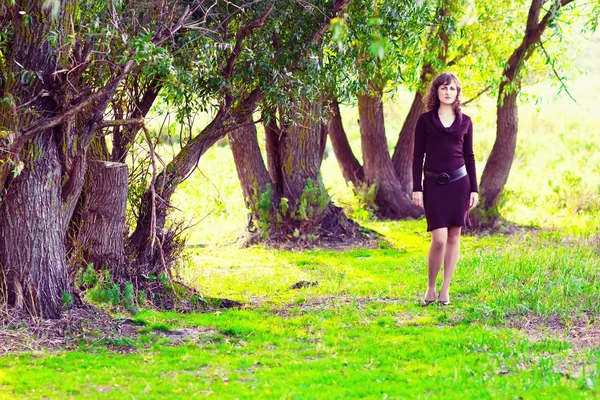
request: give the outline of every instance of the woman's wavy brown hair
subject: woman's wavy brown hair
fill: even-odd
[[[462,88],[460,82],[455,74],[451,73],[442,73],[433,81],[428,91],[426,98],[426,107],[429,111],[433,111],[437,110],[440,106],[440,102],[437,91],[440,86],[450,84],[454,82],[457,88],[457,96],[453,106],[455,113],[457,114],[461,113],[461,102],[460,97]]]

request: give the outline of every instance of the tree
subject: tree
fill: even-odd
[[[141,125],[137,117],[146,113],[161,84],[160,77],[170,78],[168,48],[176,48],[175,35],[183,29],[204,38],[205,21],[220,24],[207,17],[211,7],[203,2],[147,3],[77,2],[62,0],[42,3],[19,2],[3,4],[0,50],[0,61],[3,67],[0,130],[2,140],[0,171],[0,189],[3,197],[0,206],[1,235],[0,258],[2,296],[12,306],[46,318],[57,318],[71,296],[71,285],[67,277],[66,247],[67,230],[84,243],[90,243],[89,226],[81,228],[81,224],[94,224],[99,218],[90,218],[95,198],[85,197],[75,225],[72,218],[84,186],[89,152],[97,158],[108,157],[102,141],[106,127],[111,126],[116,137],[115,157],[124,155],[138,128],[130,128],[131,124]],[[124,81],[134,73],[140,76],[139,81],[149,83],[143,96],[129,112],[132,120],[119,121],[124,102],[118,100]],[[183,164],[194,164],[193,157],[201,155],[215,138],[209,134],[196,140],[189,154],[176,159]],[[227,123],[236,123],[235,119],[224,117],[234,105],[232,93],[225,93],[228,99],[215,124],[224,136]],[[249,96],[236,104],[234,111],[252,109],[257,97],[254,89]],[[213,69],[231,71],[239,50],[234,49],[226,58],[224,68],[215,61]],[[90,245],[84,252],[86,258],[100,262],[93,253],[107,247]],[[115,212],[112,232],[119,231],[123,213]],[[115,127],[123,127],[130,132],[123,138]],[[113,253],[120,264],[123,253],[117,248]],[[122,275],[130,276],[126,268],[119,267]],[[236,13],[248,4],[235,5]],[[103,182],[88,178],[88,182],[98,185]],[[117,189],[122,190],[125,180],[121,179]],[[121,196],[117,207],[124,207]],[[92,187],[87,194],[95,193]]]
[[[297,18],[299,5],[288,8],[296,17],[287,20],[275,30],[270,32],[270,40],[265,41],[270,47],[262,52],[276,56],[261,61],[275,69],[266,80],[271,83],[267,95],[261,106],[264,121],[266,142],[267,168],[260,152],[255,128],[243,128],[230,133],[230,142],[244,194],[255,224],[262,237],[275,241],[286,241],[292,238],[303,240],[325,236],[339,240],[347,236],[357,236],[360,232],[358,227],[349,221],[340,209],[332,204],[320,176],[320,167],[325,146],[326,132],[322,118],[321,78],[322,72],[318,54],[322,36],[333,18],[341,13],[349,1],[336,1],[325,8],[326,20],[322,20],[323,11],[312,6],[302,19]]]
[[[557,24],[560,17],[573,1],[567,0],[549,2],[547,11],[543,14],[543,8],[546,2],[539,0],[532,0],[530,5],[523,37],[508,59],[503,70],[497,98],[497,124],[496,139],[482,175],[480,187],[482,199],[474,219],[474,224],[479,227],[493,226],[499,220],[499,214],[497,208],[503,189],[507,181],[516,150],[518,126],[518,96],[521,89],[527,62],[543,45],[543,35],[547,28]]]
[[[424,4],[388,1],[352,2],[345,20],[346,30],[344,39],[339,39],[328,51],[328,64],[335,69],[331,85],[332,110],[330,121],[332,144],[345,178],[353,182],[354,186],[376,186],[375,208],[379,217],[395,219],[414,218],[422,215],[422,211],[415,206],[406,195],[395,173],[387,144],[383,111],[383,95],[389,84],[394,85],[400,80],[409,79],[405,67],[412,62],[411,49],[418,45],[421,26],[427,13]],[[338,104],[339,98],[356,97],[358,101],[362,149],[364,166],[359,164],[349,145],[343,129]],[[348,43],[347,47],[339,42]]]
[[[408,195],[412,193],[412,158],[415,126],[419,116],[426,111],[424,101],[427,87],[434,76],[446,70],[455,71],[465,82],[464,94],[467,98],[464,105],[477,99],[485,93],[494,92],[500,81],[499,76],[508,46],[518,36],[515,27],[521,18],[519,10],[520,2],[504,3],[500,4],[473,0],[447,0],[440,2],[432,12],[431,24],[424,39],[420,61],[420,75],[417,81],[408,86],[416,92],[399,135],[392,159],[399,180]],[[504,40],[495,40],[500,36]]]
[[[48,318],[58,317],[62,309],[62,299],[71,293],[68,280],[64,244],[66,230],[82,187],[86,161],[83,153],[92,138],[107,101],[132,66],[132,62],[123,63],[113,71],[115,77],[97,91],[91,94],[79,85],[84,63],[88,62],[89,50],[76,46],[70,41],[73,36],[74,2],[63,0],[50,3],[31,2],[18,2],[6,8],[9,28],[2,33],[11,32],[7,42],[3,43],[2,52],[6,65],[4,96],[1,105],[0,127],[4,142],[0,178],[3,200],[0,206],[0,264],[8,301],[17,308]]]

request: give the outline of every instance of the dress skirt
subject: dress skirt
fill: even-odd
[[[440,185],[435,178],[424,178],[423,193],[425,215],[427,222],[427,231],[431,231],[439,228],[459,226],[471,226],[468,212],[468,208],[470,196],[470,183],[468,175],[457,180],[444,185]]]

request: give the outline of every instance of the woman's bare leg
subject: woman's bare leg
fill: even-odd
[[[439,301],[449,301],[449,290],[454,271],[459,258],[460,248],[460,243],[461,227],[449,227],[448,232],[447,239],[445,248],[444,261],[443,281],[439,296]]]
[[[444,257],[448,235],[448,228],[440,228],[431,231],[432,238],[428,258],[428,278],[427,291],[425,297],[427,301],[435,300],[436,286],[436,279],[441,267]]]

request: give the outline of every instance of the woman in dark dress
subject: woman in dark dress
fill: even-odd
[[[424,207],[427,225],[432,237],[428,258],[428,280],[427,289],[423,302],[426,306],[436,301],[436,279],[443,263],[444,267],[442,288],[437,296],[438,304],[450,305],[449,293],[450,285],[454,270],[459,257],[461,227],[470,225],[468,211],[478,203],[478,190],[473,147],[473,129],[470,117],[462,113],[460,100],[461,86],[457,77],[450,73],[443,73],[434,80],[427,96],[427,107],[429,111],[421,115],[416,125],[413,164],[413,201],[416,205]]]

